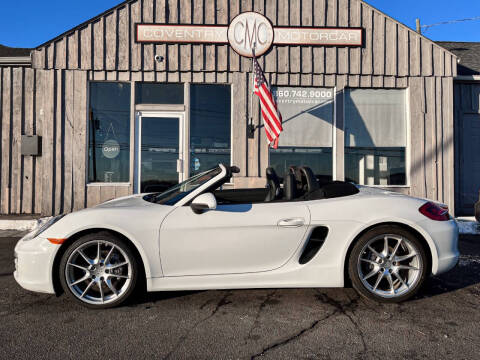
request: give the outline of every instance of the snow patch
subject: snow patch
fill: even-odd
[[[463,266],[480,265],[480,256],[464,255],[460,255],[459,260],[459,266]]]
[[[480,234],[480,224],[476,221],[474,217],[466,217],[462,218],[456,218],[459,229],[459,233],[462,234]]]

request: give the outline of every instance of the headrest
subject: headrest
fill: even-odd
[[[267,181],[273,181],[278,187],[280,184],[280,182],[278,177],[274,169],[275,168],[269,167],[266,170],[266,175]]]
[[[278,177],[275,171],[272,167],[270,167],[266,169],[267,186],[269,190],[265,199],[266,202],[275,200],[276,199],[280,196],[280,182]]]
[[[290,166],[289,168],[289,172],[293,174],[296,182],[297,191],[299,192],[303,192],[303,188],[304,182],[302,178],[303,176],[301,171],[298,167],[294,166]]]
[[[307,193],[309,193],[319,189],[319,185],[317,180],[311,168],[303,166],[299,168],[303,175],[305,176],[307,185]]]
[[[296,196],[296,183],[295,176],[290,172],[286,174],[285,175],[283,184],[284,198],[286,200],[293,200]]]

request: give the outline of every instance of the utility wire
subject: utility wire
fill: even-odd
[[[440,22],[428,25],[421,25],[421,28],[425,29],[426,32],[429,28],[440,25],[444,25],[457,23],[469,21],[475,21],[480,20],[480,16],[475,17],[462,19],[453,20]]]

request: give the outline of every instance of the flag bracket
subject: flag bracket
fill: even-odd
[[[248,137],[249,139],[253,139],[255,135],[255,130],[259,127],[252,123],[250,125],[249,123],[247,127]]]

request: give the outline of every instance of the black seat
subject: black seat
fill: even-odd
[[[296,186],[296,196],[300,196],[304,194],[306,190],[306,182],[303,174],[299,168],[295,166],[290,166],[289,168],[289,172],[294,175],[295,182]]]
[[[308,194],[313,192],[319,189],[319,184],[311,168],[304,166],[300,167],[299,168],[299,169],[304,177],[306,182],[306,189],[305,194]]]
[[[292,200],[296,198],[296,192],[297,188],[295,176],[290,172],[286,174],[285,175],[283,185],[284,200],[288,201]]]
[[[281,194],[280,182],[278,177],[275,171],[272,167],[270,167],[266,169],[267,186],[268,190],[268,191],[267,195],[264,201],[267,202],[275,200],[279,198],[280,198]]]

